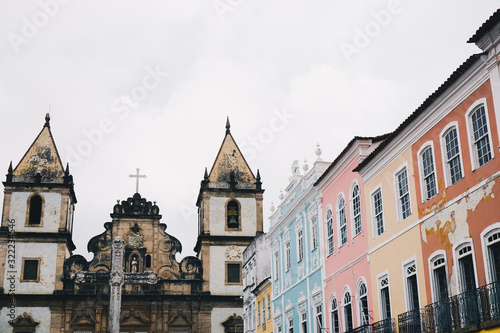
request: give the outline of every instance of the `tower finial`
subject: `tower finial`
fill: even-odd
[[[208,175],[207,167],[205,167],[204,178],[204,180],[208,180],[209,176]]]
[[[45,120],[44,128],[45,127],[51,128],[50,127],[50,117],[49,113],[46,113]]]
[[[226,128],[226,134],[230,134],[230,123],[229,118],[227,115]]]

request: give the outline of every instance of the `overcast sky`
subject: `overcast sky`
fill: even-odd
[[[135,181],[127,177],[138,167],[148,177],[140,182],[140,195],[158,203],[167,231],[182,242],[183,252],[177,259],[192,254],[197,235],[196,198],[205,167],[211,168],[224,136],[226,116],[230,117],[231,131],[254,173],[260,168],[264,189],[264,214],[266,231],[272,200],[277,207],[279,191],[287,186],[293,160],[312,165],[316,143],[320,144],[324,160],[332,162],[354,135],[373,136],[392,131],[432,93],[470,55],[481,50],[465,42],[497,8],[498,1],[339,1],[331,0],[305,1],[293,0],[99,1],[40,0],[36,1],[1,1],[0,6],[0,99],[1,142],[0,169],[6,172],[10,160],[16,165],[43,126],[45,114],[51,105],[51,129],[64,164],[69,161],[77,197],[73,238],[77,247],[75,252],[91,258],[86,249],[88,239],[102,232],[117,199],[123,200],[135,193]]]

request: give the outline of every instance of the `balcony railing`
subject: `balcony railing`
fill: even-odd
[[[396,332],[395,329],[395,322],[393,318],[388,318],[377,322],[376,322],[372,324],[368,324],[361,326],[358,327],[348,331],[345,333],[392,333]]]
[[[480,328],[481,324],[490,321],[500,319],[500,283],[496,282],[479,288],[475,290],[465,292],[428,305],[421,309],[417,309],[406,312],[398,316],[398,327],[400,333],[443,333],[474,326]]]

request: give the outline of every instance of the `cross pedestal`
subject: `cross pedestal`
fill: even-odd
[[[125,246],[125,243],[118,235],[112,243],[112,263],[111,271],[109,275],[110,293],[109,316],[109,333],[120,333],[120,324],[121,304],[122,288],[124,284],[156,284],[158,281],[158,276],[155,272],[143,273],[123,273],[123,266]],[[84,283],[87,281],[96,281],[95,275],[98,273],[80,271],[76,273],[75,283]]]

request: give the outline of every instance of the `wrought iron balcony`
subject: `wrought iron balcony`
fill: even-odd
[[[345,333],[394,333],[396,332],[395,327],[395,322],[393,318],[388,318],[377,322],[376,322],[372,324],[368,324],[361,326],[358,327],[348,331]]]
[[[465,292],[431,304],[422,309],[417,309],[406,312],[398,316],[398,327],[400,333],[437,333],[452,332],[456,330],[471,327],[483,328],[488,326],[488,322],[494,323],[491,321],[500,319],[500,283],[496,282],[481,287],[475,290]],[[497,325],[500,325],[500,320]]]

